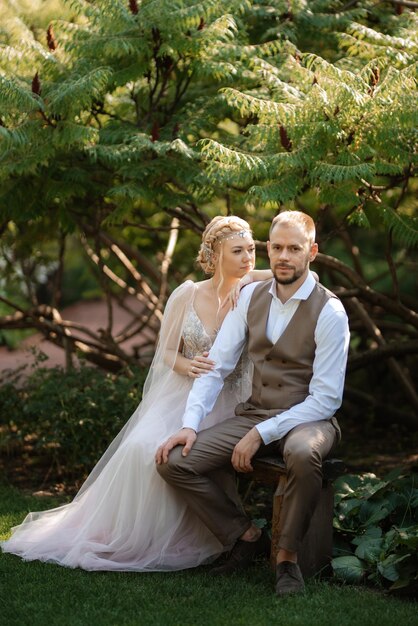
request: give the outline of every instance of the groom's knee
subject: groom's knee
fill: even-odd
[[[183,448],[182,446],[178,446],[169,452],[168,462],[156,465],[157,473],[168,483],[172,483],[177,481],[178,477],[184,474],[184,465],[185,457],[183,457],[181,453]]]

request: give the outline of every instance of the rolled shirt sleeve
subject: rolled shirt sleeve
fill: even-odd
[[[183,419],[183,427],[198,431],[201,420],[212,410],[223,385],[224,380],[234,369],[244,348],[247,338],[247,311],[252,292],[257,283],[252,283],[242,290],[237,306],[227,314],[215,341],[210,351],[209,356],[215,363],[214,369],[196,379],[189,394]]]
[[[348,319],[342,303],[337,298],[331,298],[322,309],[318,319],[315,331],[316,350],[313,365],[313,374],[309,387],[309,394],[305,400],[278,415],[268,419],[256,426],[263,441],[266,445],[283,437],[293,428],[304,423],[331,418],[340,406],[342,401],[345,374],[349,343],[349,334]]]

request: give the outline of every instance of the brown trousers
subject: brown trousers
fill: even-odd
[[[181,457],[182,446],[178,446],[170,452],[168,463],[157,466],[157,470],[164,480],[175,488],[195,513],[227,549],[251,526],[251,521],[244,511],[233,480],[234,471],[231,464],[231,458],[234,447],[249,430],[265,418],[245,415],[233,417],[198,434],[197,440],[187,457]],[[318,500],[322,484],[322,461],[330,452],[338,439],[339,429],[336,418],[299,425],[291,430],[283,439],[267,446],[262,444],[256,456],[265,456],[280,452],[286,464],[288,479],[282,507],[280,541],[280,547],[290,551],[298,552]]]

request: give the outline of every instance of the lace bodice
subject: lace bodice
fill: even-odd
[[[183,342],[182,355],[190,359],[196,355],[201,354],[205,351],[209,351],[216,337],[216,331],[212,336],[208,334],[194,308],[191,307],[186,316],[182,334]],[[243,357],[241,357],[235,369],[224,381],[224,385],[232,387],[236,387],[240,385],[243,374]]]
[[[187,358],[191,359],[196,355],[201,354],[205,351],[209,351],[217,334],[210,336],[206,331],[194,308],[191,307],[186,316],[182,332],[183,344],[182,354]]]

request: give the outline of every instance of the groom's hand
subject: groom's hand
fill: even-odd
[[[167,463],[169,454],[172,449],[178,445],[183,445],[182,456],[187,456],[196,440],[197,436],[196,432],[190,428],[182,428],[179,432],[173,435],[163,444],[158,448],[155,456],[155,460],[157,464]]]
[[[251,460],[261,445],[262,441],[261,437],[257,429],[254,427],[241,439],[235,447],[232,456],[231,462],[235,470],[239,472],[250,472],[254,470],[251,464]]]

